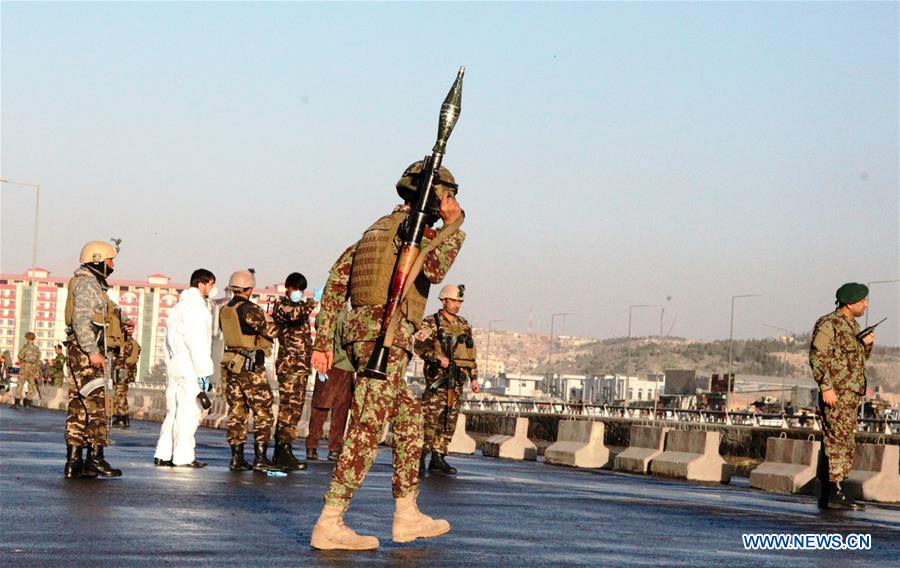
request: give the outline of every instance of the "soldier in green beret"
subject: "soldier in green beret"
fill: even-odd
[[[873,332],[859,340],[860,327],[856,319],[865,313],[868,306],[868,287],[859,283],[845,283],[836,292],[836,310],[818,319],[813,329],[809,357],[812,374],[819,387],[819,406],[823,419],[824,441],[824,455],[820,457],[820,507],[834,509],[858,509],[863,507],[845,495],[840,484],[849,475],[853,459],[858,408],[866,389],[865,364],[871,352],[875,337]]]

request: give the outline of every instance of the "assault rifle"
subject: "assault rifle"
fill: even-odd
[[[437,372],[440,376],[428,386],[429,389],[436,390],[446,385],[446,408],[444,430],[450,430],[449,418],[451,410],[455,404],[456,400],[456,392],[455,388],[461,380],[460,374],[460,370],[453,358],[454,353],[457,345],[464,344],[470,348],[474,346],[473,338],[464,332],[458,336],[448,335],[441,335],[438,339],[443,355],[449,359],[449,366],[444,370],[438,368]]]
[[[886,317],[874,324],[863,329],[856,335],[856,339],[861,342],[868,336],[872,334],[877,326],[884,322],[887,318]]]
[[[446,148],[446,144],[461,112],[461,99],[464,70],[462,66],[441,107],[437,139],[431,154],[424,159],[423,169],[418,181],[417,197],[407,218],[399,232],[402,244],[392,276],[389,291],[388,300],[385,306],[379,334],[371,356],[363,372],[365,376],[377,379],[386,379],[389,348],[393,345],[397,322],[397,311],[408,287],[415,279],[416,266],[425,230],[436,221],[439,215],[439,203],[434,187],[434,179],[440,168]]]
[[[104,388],[107,393],[112,389],[113,381],[113,368],[115,361],[115,356],[110,353],[111,350],[108,344],[108,337],[110,316],[109,309],[109,301],[104,291],[104,322],[100,327],[100,334],[102,338],[103,351],[105,359],[103,369],[103,376],[95,378],[83,385],[79,392],[80,396],[86,397],[99,388]],[[123,239],[111,238],[117,253],[120,249],[120,244]],[[117,308],[115,315],[117,318],[121,315]]]

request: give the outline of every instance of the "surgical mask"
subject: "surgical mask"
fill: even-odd
[[[299,303],[302,299],[302,292],[298,291],[292,291],[289,295],[290,300],[295,303]]]
[[[210,298],[215,298],[218,294],[218,290],[216,286],[214,285],[210,290],[208,294],[209,299]]]

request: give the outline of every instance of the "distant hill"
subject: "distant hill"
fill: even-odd
[[[566,336],[554,338],[552,347],[547,336],[493,330],[490,335],[490,358],[492,362],[502,361],[509,372],[535,374],[553,373],[599,375],[625,372],[630,357],[631,374],[642,375],[662,369],[694,369],[703,374],[728,371],[728,340],[720,340],[708,342],[678,338],[664,338],[661,346],[657,337],[615,338],[601,340]],[[806,334],[787,345],[776,339],[735,340],[732,346],[735,373],[778,376],[784,371],[788,376],[811,376],[807,360],[810,337]],[[900,348],[875,346],[867,371],[870,386],[883,386],[888,392],[900,392]],[[487,354],[487,330],[475,329],[481,366]]]

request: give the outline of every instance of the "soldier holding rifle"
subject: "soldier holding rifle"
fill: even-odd
[[[453,263],[465,237],[458,229],[464,215],[456,200],[457,186],[451,172],[441,164],[446,144],[460,111],[463,69],[459,73],[442,107],[437,141],[430,156],[409,166],[395,186],[404,203],[366,229],[359,241],[347,248],[333,265],[322,297],[318,331],[311,364],[319,373],[328,374],[333,358],[334,327],[339,312],[349,298],[352,309],[347,315],[341,339],[358,374],[349,429],[328,490],[324,497],[325,504],[311,535],[312,548],[359,550],[378,548],[378,538],[358,535],[341,520],[352,498],[376,458],[378,440],[386,421],[392,425],[394,434],[392,492],[396,502],[392,531],[393,541],[402,542],[437,536],[450,530],[450,523],[421,514],[416,505],[418,486],[418,461],[422,446],[422,405],[413,396],[403,377],[413,348],[413,335],[423,316],[430,285],[440,283]],[[430,228],[440,218],[444,224],[438,232]]]
[[[420,476],[424,474],[425,457],[430,451],[431,457],[428,472],[452,475],[458,471],[448,464],[445,459],[458,417],[465,382],[470,379],[472,392],[479,393],[475,346],[471,326],[459,313],[465,290],[464,285],[445,285],[439,296],[443,306],[438,312],[424,321],[421,329],[416,335],[416,352],[425,363],[426,388],[422,397],[424,424],[424,444],[420,462]]]
[[[68,399],[66,426],[67,459],[64,471],[65,478],[117,477],[122,475],[121,470],[112,468],[105,459],[104,448],[107,444],[108,430],[106,411],[106,390],[109,386],[112,360],[124,344],[125,332],[133,333],[134,323],[124,317],[106,293],[110,286],[106,279],[112,274],[119,247],[103,241],[92,241],[85,244],[80,255],[81,264],[68,284],[68,294],[65,310],[67,359],[71,372],[68,385]],[[82,456],[86,446],[87,456]]]

